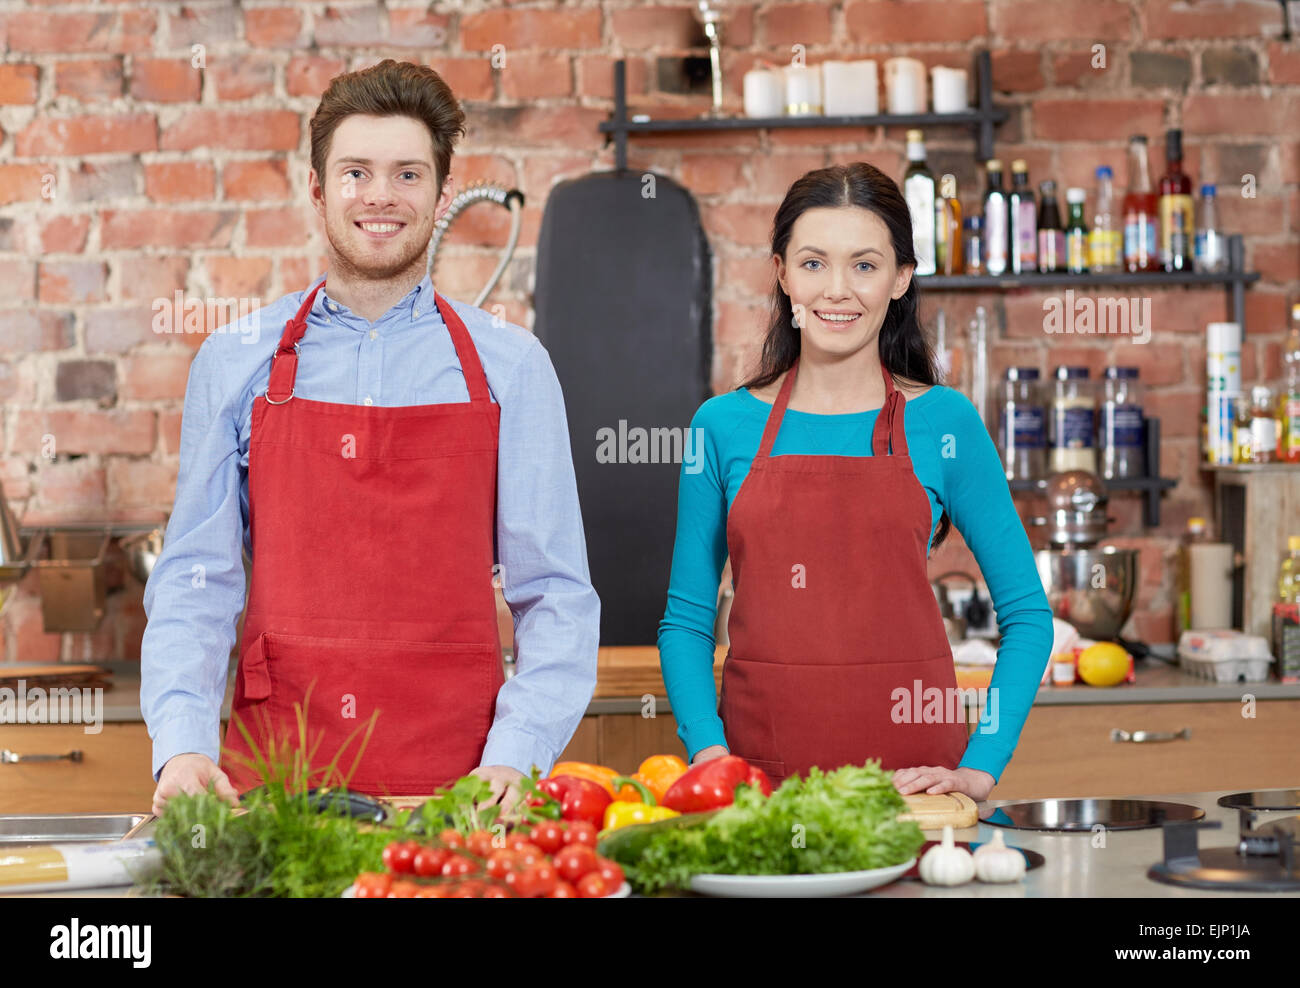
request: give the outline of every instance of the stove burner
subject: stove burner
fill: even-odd
[[[1096,826],[1109,830],[1126,830],[1156,828],[1167,821],[1198,820],[1204,816],[1204,810],[1190,804],[1131,799],[1050,799],[1038,801],[1016,803],[998,807],[992,815],[982,821],[991,825],[1015,829],[1066,832],[1091,832]]]
[[[1241,810],[1239,822],[1241,832],[1237,847],[1198,848],[1198,829],[1220,829],[1220,822],[1198,821],[1171,821],[1164,826],[1164,859],[1148,869],[1148,878],[1168,884],[1211,890],[1282,892],[1300,891],[1300,865],[1297,861],[1297,849],[1300,844],[1300,817],[1288,817],[1253,829],[1253,811]]]
[[[1242,792],[1222,796],[1217,801],[1218,805],[1226,808],[1277,811],[1300,810],[1300,789],[1276,789],[1272,790]]]

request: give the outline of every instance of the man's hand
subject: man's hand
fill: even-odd
[[[508,815],[514,808],[521,796],[519,784],[523,777],[523,773],[509,766],[499,765],[490,765],[476,767],[469,774],[487,781],[491,787],[492,796],[481,805],[499,804],[502,816]]]
[[[986,772],[969,768],[950,769],[942,767],[922,766],[897,770],[893,776],[894,785],[901,794],[925,793],[938,794],[956,791],[967,795],[977,802],[987,799],[995,784],[993,776]]]
[[[691,760],[691,765],[696,765],[706,761],[726,756],[730,753],[725,746],[719,745],[711,745],[699,750]]]
[[[237,806],[239,802],[239,795],[224,772],[207,756],[196,753],[184,753],[172,757],[164,764],[153,798],[152,813],[156,816],[161,816],[169,798],[180,793],[196,795],[206,790],[210,781],[214,781],[216,795]]]

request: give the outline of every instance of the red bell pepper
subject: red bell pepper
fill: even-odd
[[[702,812],[733,804],[736,787],[743,783],[748,784],[762,792],[764,796],[770,796],[772,791],[771,782],[762,770],[750,765],[742,757],[729,755],[700,763],[687,771],[666,792],[660,804],[683,813]]]
[[[539,780],[537,784],[538,789],[560,802],[562,820],[578,820],[590,821],[598,830],[602,827],[606,808],[613,800],[609,792],[601,785],[590,780],[566,775],[561,775]]]

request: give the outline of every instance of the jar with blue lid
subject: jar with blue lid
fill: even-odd
[[[1054,472],[1081,470],[1097,474],[1097,462],[1095,442],[1095,394],[1087,366],[1058,366],[1055,371],[1054,392],[1051,404],[1049,467]]]
[[[1006,370],[1001,389],[1001,406],[999,411],[998,446],[1008,481],[1035,481],[1045,475],[1047,460],[1047,422],[1046,409],[1042,396],[1039,370],[1032,367],[1011,367]]]
[[[1100,408],[1099,439],[1102,474],[1106,479],[1143,477],[1146,473],[1143,407],[1138,367],[1113,367],[1106,368]]]

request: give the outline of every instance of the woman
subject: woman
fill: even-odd
[[[681,475],[678,522],[668,604],[659,637],[663,676],[682,739],[693,762],[734,752],[759,765],[777,781],[790,774],[879,758],[901,793],[958,791],[985,800],[1010,758],[1050,654],[1051,613],[992,440],[967,398],[937,383],[932,351],[919,328],[910,215],[896,184],[872,165],[860,162],[811,171],[792,185],[775,216],[772,246],[776,285],[760,371],[740,389],[705,401],[691,424],[703,441],[704,469]],[[987,717],[969,738],[961,711],[950,702],[956,688],[952,655],[927,575],[927,550],[941,542],[953,523],[963,533],[989,587],[1002,636]],[[714,625],[719,574],[729,553],[735,592],[719,709],[713,678]]]

